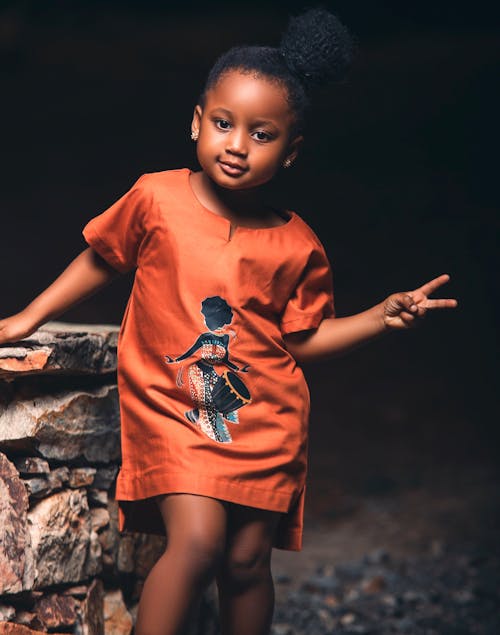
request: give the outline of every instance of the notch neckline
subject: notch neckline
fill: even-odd
[[[224,223],[228,228],[229,240],[231,240],[235,233],[240,231],[257,232],[265,231],[264,232],[280,230],[287,227],[296,220],[297,216],[292,210],[285,210],[289,217],[287,221],[279,225],[266,227],[248,227],[240,225],[233,225],[229,219],[211,210],[202,203],[201,202],[195,193],[191,183],[190,177],[193,172],[190,168],[184,168],[186,175],[188,189],[192,197],[200,209],[213,218],[218,219]]]

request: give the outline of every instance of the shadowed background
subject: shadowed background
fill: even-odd
[[[398,2],[343,1],[322,3],[338,14],[358,39],[359,52],[348,78],[334,89],[322,91],[316,99],[306,131],[306,143],[294,168],[279,176],[271,191],[274,202],[298,211],[321,237],[333,265],[338,316],[360,311],[396,290],[408,290],[445,271],[453,277],[442,296],[459,298],[459,310],[428,317],[422,328],[382,339],[334,361],[308,367],[313,405],[310,433],[309,512],[335,519],[342,512],[346,496],[381,496],[416,488],[461,490],[473,481],[478,489],[498,482],[498,403],[495,373],[498,352],[495,332],[498,225],[497,206],[498,64],[500,60],[498,9],[478,4],[466,11],[449,2],[409,4]],[[194,147],[189,138],[191,113],[206,75],[216,56],[237,43],[277,44],[289,12],[300,12],[302,3],[217,3],[183,2],[181,7],[152,2],[32,2],[3,3],[0,9],[0,63],[2,71],[2,121],[0,318],[16,313],[42,291],[86,245],[80,232],[85,224],[123,194],[142,173],[187,166],[197,169]],[[133,279],[129,274],[58,319],[77,322],[120,323]],[[499,512],[494,502],[480,522],[493,525]]]

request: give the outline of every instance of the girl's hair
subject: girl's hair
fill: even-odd
[[[231,308],[224,299],[219,296],[214,296],[203,299],[202,306],[201,312],[204,316],[207,327],[211,330],[222,328],[225,324],[229,325],[231,322],[233,317],[233,313]]]
[[[218,58],[210,71],[202,94],[199,101],[203,106],[207,91],[217,83],[221,76],[231,70],[263,76],[286,87],[288,102],[295,115],[297,131],[301,128],[307,108],[311,89],[340,81],[345,75],[351,63],[354,49],[354,43],[349,32],[336,16],[325,10],[316,8],[290,19],[287,29],[283,35],[279,47],[259,46],[238,46],[230,49]]]

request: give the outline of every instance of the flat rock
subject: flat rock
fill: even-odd
[[[104,626],[103,603],[103,585],[101,580],[95,579],[90,586],[85,599],[81,603],[77,611],[78,617],[75,633],[79,635],[105,635]],[[109,635],[107,629],[105,634]]]
[[[135,564],[134,562],[135,552],[135,534],[126,534],[120,538],[118,549],[117,564],[118,571],[122,573],[133,573]]]
[[[84,569],[85,577],[90,578],[94,577],[102,571],[102,549],[97,532],[91,529],[90,538]]]
[[[88,389],[65,391],[49,395],[41,395],[33,399],[14,400],[0,412],[0,450],[20,449],[39,452],[44,458],[71,461],[81,457],[90,462],[100,462],[105,463],[118,460],[120,455],[119,408],[117,386],[113,384]]]
[[[35,606],[35,611],[40,621],[44,628],[50,629],[73,626],[76,621],[76,603],[74,598],[69,595],[59,595],[54,593],[43,597],[39,600]]]
[[[121,590],[117,590],[107,592],[104,597],[104,615],[105,631],[106,635],[130,635],[133,625],[132,617],[126,607]]]
[[[14,458],[13,461],[14,465],[21,475],[46,474],[50,473],[50,468],[48,462],[42,458],[27,456],[29,457],[22,457]]]
[[[73,488],[77,488],[86,487],[93,483],[96,472],[96,468],[86,467],[80,467],[78,468],[73,468],[69,475],[69,486]]]
[[[36,503],[27,515],[32,548],[36,565],[36,576],[34,588],[39,589],[57,584],[68,583],[78,583],[86,578],[85,566],[90,548],[90,516],[85,490],[64,490],[54,494]]]
[[[88,492],[89,503],[94,506],[107,507],[108,505],[109,499],[107,491],[94,488],[90,488]]]
[[[10,621],[11,620],[15,617],[16,613],[16,609],[12,606],[4,604],[0,604],[0,622]]]
[[[91,519],[91,523],[93,531],[98,532],[105,527],[109,526],[110,521],[110,517],[108,509],[100,507],[95,507],[90,510]]]
[[[93,486],[98,489],[107,490],[114,484],[118,471],[118,465],[108,465],[110,466],[102,467],[98,468],[96,474],[94,478]]]
[[[41,622],[37,614],[31,611],[25,610],[20,610],[16,612],[15,618],[10,621],[29,627],[37,631],[43,631],[44,627]]]
[[[25,485],[30,498],[39,498],[44,497],[49,494],[62,488],[64,484],[68,482],[69,478],[69,470],[67,466],[62,466],[41,477],[22,479]]]
[[[109,516],[109,526],[101,530],[98,534],[103,554],[102,559],[105,575],[115,578],[118,573],[117,563],[118,561],[118,552],[120,540],[120,536],[118,528],[118,504],[116,500],[110,500],[107,509]],[[101,508],[93,508],[96,510]]]
[[[24,479],[24,484],[29,497],[32,498],[39,498],[44,497],[51,492],[52,489],[50,484],[47,479],[43,478],[34,478],[30,479]]]
[[[117,346],[119,326],[105,324],[97,325],[53,321],[45,324],[28,337],[15,342],[0,345],[0,378],[8,381],[22,375],[43,374],[102,374],[116,371],[117,359]]]
[[[0,453],[0,526],[1,530],[0,545],[0,595],[11,593],[17,593],[32,586],[34,577],[33,560],[30,544],[30,537],[26,529],[28,504],[28,497],[25,487],[14,466],[5,455]]]
[[[36,630],[36,631],[28,627],[21,624],[14,623],[8,622],[0,622],[0,635],[40,635],[40,631]],[[64,634],[59,632],[58,635],[71,635],[68,633]]]

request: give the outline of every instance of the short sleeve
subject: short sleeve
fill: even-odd
[[[305,330],[317,328],[323,319],[335,316],[333,289],[333,277],[329,261],[322,246],[318,245],[311,252],[298,283],[283,312],[281,319],[281,331],[283,335]]]
[[[130,190],[103,212],[89,221],[82,230],[82,234],[89,245],[114,268],[124,274],[136,267],[140,246],[146,232],[146,217],[150,210],[152,203],[144,185],[145,174],[136,181]]]

